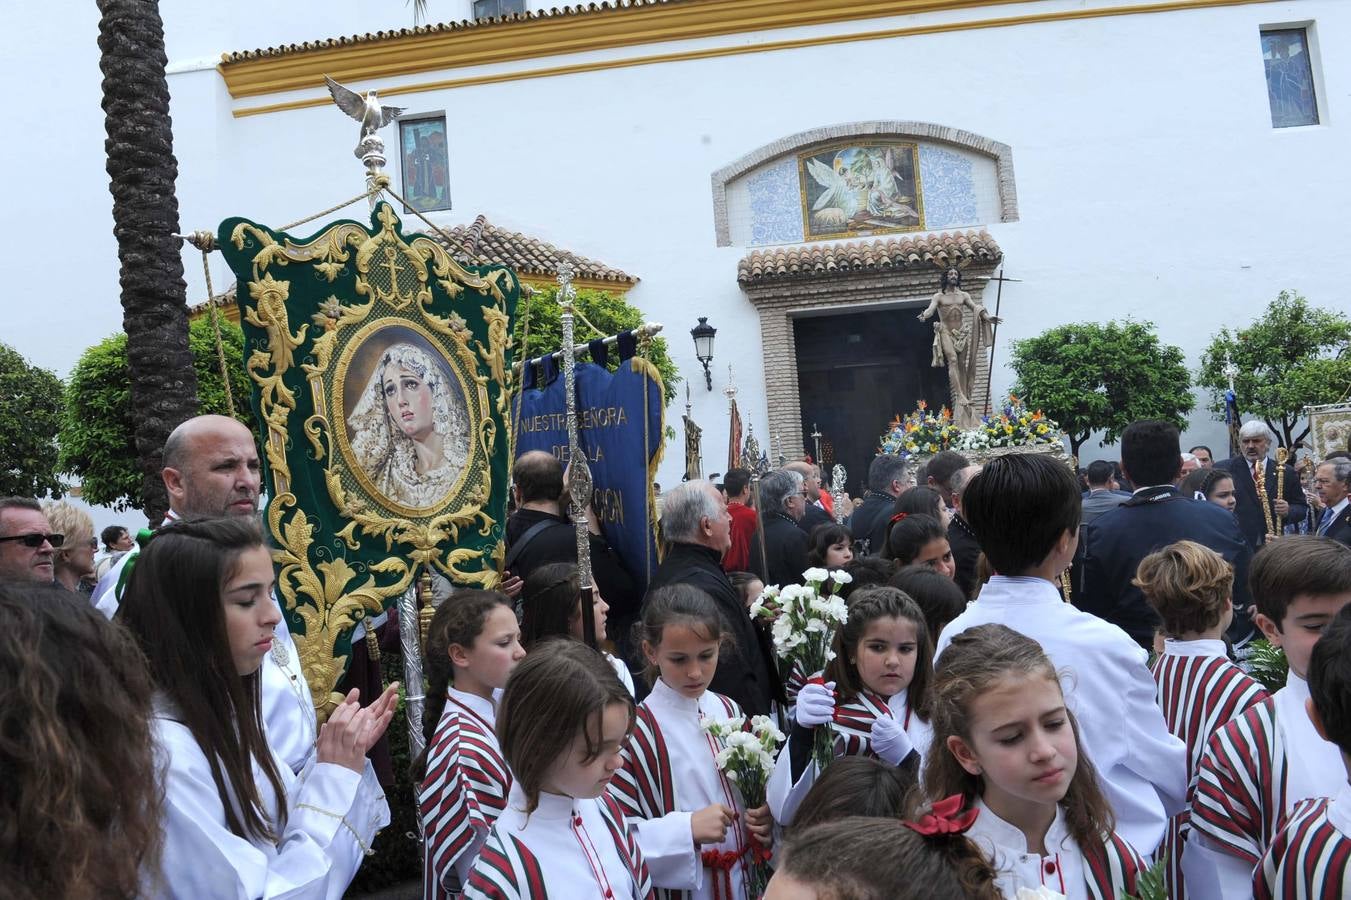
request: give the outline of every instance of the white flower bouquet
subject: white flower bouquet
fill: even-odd
[[[743,716],[722,721],[703,720],[701,728],[716,739],[721,747],[714,759],[718,768],[735,787],[746,810],[753,810],[765,805],[767,784],[774,767],[777,750],[786,737],[768,716],[755,716],[750,719],[749,726]],[[747,882],[748,898],[759,898],[766,890],[770,874],[768,863],[771,854],[768,847],[763,847],[750,835],[749,877]]]
[[[829,571],[822,568],[810,568],[803,573],[804,585],[768,586],[750,607],[750,616],[772,619],[771,632],[776,652],[787,664],[797,663],[804,673],[820,673],[834,656],[831,649],[836,628],[847,620],[848,613],[845,601],[838,593],[839,587],[852,581],[851,575],[841,570]],[[833,737],[828,728],[817,728],[813,753],[819,768],[824,768],[833,758]]]

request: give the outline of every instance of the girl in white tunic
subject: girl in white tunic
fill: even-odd
[[[873,755],[892,766],[904,766],[911,784],[931,737],[926,708],[927,685],[931,677],[932,648],[922,612],[901,590],[885,586],[869,586],[855,591],[848,599],[848,620],[835,635],[834,658],[823,672],[809,678],[798,694],[794,712],[795,724],[778,758],[768,786],[769,806],[775,820],[785,826],[792,824],[797,809],[820,773],[811,757],[814,729],[824,727],[834,733],[834,756]]]
[[[621,764],[621,749],[634,723],[633,699],[602,656],[577,641],[555,639],[534,647],[511,675],[500,704],[497,733],[513,779],[505,810],[498,818],[471,871],[463,896],[469,900],[548,900],[551,896],[560,900],[655,900],[647,870],[624,813],[605,790]]]
[[[552,563],[538,568],[526,579],[521,595],[521,642],[528,652],[538,642],[557,637],[567,637],[580,642],[584,640],[580,584],[577,565],[569,563]],[[592,604],[596,641],[600,644],[607,640],[607,612],[609,608],[597,589],[592,590]],[[632,676],[625,664],[608,652],[602,651],[603,656],[632,696],[636,696]]]
[[[1016,897],[1021,889],[1050,891],[1074,900],[1124,898],[1136,891],[1137,874],[1145,867],[1135,850],[1114,832],[1113,814],[1097,782],[1095,770],[1082,750],[1073,716],[1066,707],[1058,675],[1038,643],[1000,624],[976,626],[955,636],[937,664],[931,694],[933,738],[922,778],[928,798],[956,798],[976,817],[966,834],[994,863],[999,888],[1007,898]]]
[[[511,601],[502,593],[463,589],[452,594],[437,610],[428,629],[426,664],[429,685],[424,720],[428,748],[414,764],[414,781],[420,783],[418,800],[424,838],[424,899],[429,900],[458,896],[491,826],[505,806],[512,779],[495,734],[497,702],[511,672],[525,655]]]
[[[274,581],[272,561],[256,524],[243,518],[172,522],[147,543],[131,574],[119,616],[145,654],[156,688],[156,744],[165,775],[165,847],[160,867],[145,872],[144,895],[157,897],[268,898],[337,898],[343,895],[378,829],[388,822],[388,807],[364,755],[390,722],[398,695],[395,684],[368,708],[360,709],[356,689],[337,708],[319,733],[314,761],[298,777],[267,747],[259,705],[259,670],[281,615],[271,596]]]
[[[610,785],[610,792],[632,822],[655,885],[668,900],[740,900],[746,895],[746,876],[755,853],[767,854],[772,840],[772,822],[766,805],[748,812],[714,758],[722,748],[717,739],[703,731],[703,723],[745,719],[741,708],[729,698],[708,690],[726,634],[717,608],[707,593],[688,585],[673,585],[656,590],[645,601],[641,627],[641,649],[655,678],[651,692],[638,709],[635,730],[624,748],[623,766]]]

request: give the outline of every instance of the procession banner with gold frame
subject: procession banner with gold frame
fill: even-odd
[[[507,267],[463,267],[442,245],[424,236],[405,239],[393,207],[382,201],[372,211],[370,227],[352,220],[331,223],[309,237],[297,238],[239,217],[225,220],[217,241],[236,277],[247,370],[253,382],[251,403],[260,428],[268,503],[264,516],[274,544],[278,589],[317,707],[324,716],[338,698],[332,692],[349,664],[354,624],[391,606],[426,566],[456,585],[491,588],[498,584],[502,555],[511,438],[508,422],[514,352],[510,335],[521,284]]]

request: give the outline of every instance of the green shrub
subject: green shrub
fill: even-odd
[[[61,497],[63,486],[57,476],[59,469],[56,440],[61,420],[62,384],[52,372],[30,364],[20,353],[0,342],[0,431],[4,436],[3,451],[0,455],[0,496],[42,497],[49,493]]]

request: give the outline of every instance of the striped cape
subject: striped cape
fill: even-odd
[[[463,896],[467,900],[548,900],[549,895],[538,858],[517,838],[494,829],[480,853],[478,863],[471,874]],[[626,873],[632,881],[634,896],[642,900],[657,900],[639,848],[618,804],[609,795],[602,795],[596,802],[619,856],[628,863]],[[578,896],[575,885],[556,885],[563,900]],[[617,877],[620,873],[606,872],[607,877]]]
[[[459,887],[453,865],[479,835],[486,834],[504,809],[512,778],[489,724],[473,712],[460,707],[452,700],[447,701],[428,752],[427,773],[418,793],[419,810],[425,836],[423,891],[424,900],[441,900],[454,896]]]
[[[1200,762],[1211,736],[1220,728],[1269,696],[1262,686],[1224,657],[1165,654],[1156,659],[1152,671],[1157,687],[1156,695],[1170,733],[1182,740],[1187,747],[1190,777],[1187,797],[1190,804],[1196,790]],[[1161,853],[1167,858],[1166,875],[1169,897],[1180,900],[1186,897],[1181,864],[1184,835],[1188,828],[1189,810],[1185,810],[1170,820]]]
[[[1284,741],[1276,721],[1274,701],[1270,697],[1218,729],[1210,739],[1199,765],[1197,785],[1191,808],[1190,828],[1202,834],[1215,846],[1255,867],[1283,820],[1287,785]]]
[[[1285,825],[1272,841],[1255,873],[1254,896],[1257,900],[1300,900],[1307,898],[1330,898],[1351,897],[1351,836],[1344,835],[1329,818],[1330,803],[1326,797],[1302,800],[1295,805]]]
[[[610,795],[625,814],[633,818],[654,819],[676,812],[676,799],[668,748],[656,718],[645,704],[636,709],[635,726],[622,750],[622,765],[611,780]],[[687,900],[691,892],[680,890],[655,888],[655,896],[661,900]],[[726,696],[709,692],[721,702],[728,718],[742,717],[740,706]]]
[[[1107,841],[1080,848],[1084,863],[1085,880],[1090,900],[1123,900],[1137,891],[1137,879],[1147,867],[1137,852],[1123,839],[1113,833]]]
[[[879,696],[864,689],[854,700],[837,702],[831,729],[835,732],[835,757],[858,755],[875,756],[871,748],[871,732],[873,723],[879,718],[891,715],[888,703]],[[898,716],[898,721],[905,727],[909,727],[911,712],[907,703],[903,715]]]

